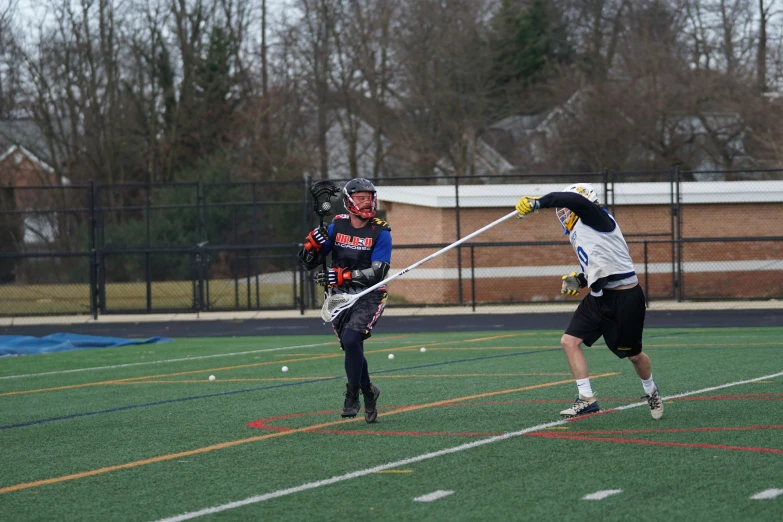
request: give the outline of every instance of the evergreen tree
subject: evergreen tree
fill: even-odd
[[[546,0],[533,0],[527,8],[523,9],[513,0],[503,0],[502,5],[493,21],[494,35],[492,39],[493,69],[493,82],[497,96],[518,91],[533,84],[543,82],[556,73],[558,65],[570,63],[572,50],[568,42],[565,29],[559,11]]]

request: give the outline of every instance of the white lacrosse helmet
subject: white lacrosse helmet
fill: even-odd
[[[588,183],[578,183],[567,186],[561,192],[571,192],[579,194],[583,196],[593,203],[598,203],[598,198],[597,193],[592,185]],[[569,208],[556,208],[556,214],[560,223],[563,228],[566,235],[570,234],[571,231],[579,218]]]

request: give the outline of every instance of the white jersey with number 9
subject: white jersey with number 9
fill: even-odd
[[[587,279],[589,285],[601,278],[626,274],[630,277],[635,270],[625,241],[619,226],[615,221],[615,229],[610,232],[600,232],[584,224],[582,220],[578,220],[569,236],[570,241],[577,255],[581,267]]]

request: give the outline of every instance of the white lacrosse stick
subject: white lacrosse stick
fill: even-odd
[[[468,240],[505,221],[508,219],[519,215],[515,210],[509,214],[468,235],[452,244],[432,254],[395,274],[356,294],[352,294],[340,293],[329,296],[324,302],[321,312],[322,319],[326,322],[331,322],[343,311],[353,306],[359,298],[380,287],[392,280],[401,276],[428,261],[450,250]]]

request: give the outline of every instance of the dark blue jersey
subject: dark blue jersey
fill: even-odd
[[[387,222],[376,218],[369,220],[367,224],[360,228],[352,227],[349,214],[336,215],[328,230],[328,241],[321,250],[324,255],[332,254],[332,267],[343,267],[353,270],[360,270],[370,268],[373,261],[381,261],[391,264],[392,239],[390,233],[391,229]]]

